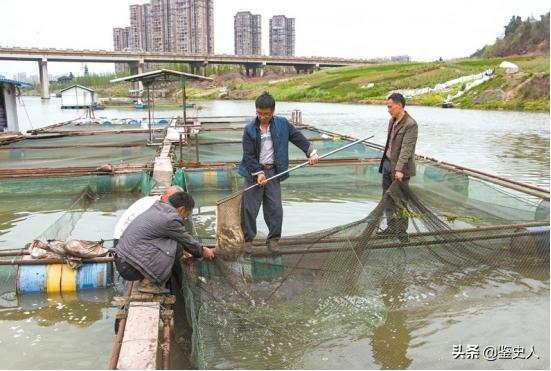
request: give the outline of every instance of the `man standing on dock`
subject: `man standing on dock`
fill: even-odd
[[[416,174],[414,158],[415,154],[415,150],[418,134],[418,127],[416,122],[405,110],[405,99],[401,93],[392,93],[387,99],[387,108],[391,117],[388,127],[387,139],[383,156],[380,163],[379,172],[383,174],[382,186],[384,195],[394,181],[401,182],[407,187],[410,178]],[[393,201],[389,198],[386,210],[387,227],[379,234],[388,235],[395,235],[403,244],[409,240],[407,233],[408,223],[408,219],[401,210],[397,210]],[[401,200],[406,205],[407,199]]]
[[[260,186],[244,192],[242,202],[242,226],[245,243],[244,250],[249,253],[253,252],[252,242],[257,232],[256,220],[261,206],[263,204],[264,218],[269,230],[267,241],[268,248],[273,252],[279,252],[278,240],[281,236],[282,229],[283,213],[280,182],[289,177],[287,173],[280,177],[267,182],[267,179],[287,170],[289,165],[288,142],[292,143],[303,151],[307,157],[310,165],[315,165],[318,161],[318,155],[312,143],[284,117],[274,115],[275,109],[275,99],[269,94],[265,92],[255,100],[256,118],[245,126],[243,134],[243,158],[239,167],[239,174],[244,177],[244,187],[248,188],[256,183]]]
[[[191,215],[194,207],[194,200],[187,192],[176,192],[165,202],[157,201],[148,209],[136,217],[128,226],[116,247],[116,254],[115,263],[117,270],[123,278],[130,281],[141,280],[138,291],[147,293],[160,294],[169,292],[163,286],[170,277],[173,266],[182,256],[184,250],[197,258],[214,259],[213,249],[203,246],[188,233],[184,226],[184,219]]]

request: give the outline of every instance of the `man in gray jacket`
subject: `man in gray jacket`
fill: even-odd
[[[174,263],[182,257],[184,249],[196,258],[214,259],[214,254],[213,250],[203,246],[186,231],[184,225],[184,219],[191,215],[194,205],[193,197],[185,192],[177,192],[168,198],[168,203],[157,201],[148,209],[138,216],[128,225],[115,249],[116,253],[115,265],[122,277],[128,280],[141,280],[138,291],[157,294],[169,292],[163,286],[170,277]]]
[[[387,108],[391,118],[389,122],[387,139],[383,156],[379,167],[379,171],[383,176],[382,186],[384,195],[394,180],[402,183],[407,187],[410,179],[416,173],[414,160],[415,150],[418,134],[418,127],[416,122],[405,110],[405,99],[400,93],[392,93],[387,100]],[[402,242],[407,242],[409,239],[407,234],[408,222],[407,216],[404,217],[402,210],[397,210],[396,206],[390,198],[386,210],[387,228],[380,233],[394,235]],[[401,199],[403,204],[407,205],[407,199]]]

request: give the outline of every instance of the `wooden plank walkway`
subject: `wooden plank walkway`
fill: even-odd
[[[129,308],[127,322],[117,365],[117,369],[147,369],[149,370],[156,369],[157,363],[157,346],[159,338],[159,325],[160,303],[156,302],[132,302]]]

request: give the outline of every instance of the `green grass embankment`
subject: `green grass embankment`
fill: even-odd
[[[279,101],[294,101],[365,103],[384,103],[389,91],[401,89],[413,89],[429,87],[466,75],[476,74],[491,68],[495,70],[495,76],[487,82],[473,89],[463,96],[454,101],[455,107],[489,109],[549,111],[549,57],[513,57],[505,59],[518,65],[521,71],[513,75],[506,75],[504,70],[497,67],[504,59],[469,59],[446,62],[368,65],[327,69],[308,75],[303,75],[279,80],[247,82],[237,82],[229,85],[229,99],[252,99],[264,91],[269,91]],[[453,95],[464,88],[464,84],[457,84],[444,91],[415,96],[408,99],[410,104],[437,106],[443,102],[448,95]]]

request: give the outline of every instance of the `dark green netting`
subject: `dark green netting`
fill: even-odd
[[[323,368],[322,358],[329,354],[331,345],[370,339],[371,356],[388,368],[405,368],[409,362],[400,343],[387,342],[393,331],[402,331],[394,326],[401,312],[446,306],[456,302],[459,307],[478,300],[492,300],[485,297],[484,282],[505,282],[526,276],[549,281],[549,207],[544,200],[497,186],[481,180],[454,174],[437,176],[439,167],[423,163],[408,189],[394,188],[381,199],[381,177],[377,170],[378,164],[341,165],[337,166],[317,166],[295,171],[283,185],[284,208],[297,211],[312,203],[320,205],[325,201],[333,203],[333,214],[344,212],[353,204],[365,205],[365,217],[341,226],[290,235],[280,240],[282,254],[272,254],[266,249],[262,240],[256,240],[256,253],[225,257],[219,252],[215,263],[197,262],[187,266],[184,290],[188,307],[188,318],[193,328],[193,357],[200,368],[276,368],[309,369]],[[194,197],[200,206],[195,226],[204,243],[213,243],[215,227],[214,202],[231,191],[195,192]],[[409,220],[408,240],[404,242],[396,234],[382,235],[376,234],[386,227],[385,210],[391,199],[398,205],[391,214],[392,218]],[[519,285],[502,297],[520,295],[524,286]],[[373,366],[369,357],[359,368]],[[467,287],[474,297],[465,298],[463,294]],[[309,219],[317,219],[318,215],[303,215]]]
[[[138,172],[112,175],[72,176],[29,178],[7,179],[0,179],[0,197],[37,196],[71,196],[79,193],[84,189],[88,187],[95,193],[101,194],[108,193],[132,193],[142,195],[148,195],[154,184],[150,175],[148,172]]]

